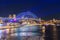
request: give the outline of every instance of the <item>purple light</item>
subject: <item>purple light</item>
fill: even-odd
[[[14,22],[16,22],[16,18],[15,17]]]

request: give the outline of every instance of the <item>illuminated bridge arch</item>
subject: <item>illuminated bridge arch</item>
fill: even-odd
[[[30,18],[38,18],[36,15],[31,12],[27,11],[28,12],[23,12],[18,14],[17,17],[18,18],[27,18],[25,17]]]

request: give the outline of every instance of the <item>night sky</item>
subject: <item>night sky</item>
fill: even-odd
[[[37,16],[42,18],[45,19],[52,19],[53,18],[60,19],[60,2],[57,0],[0,0],[0,16],[6,16],[6,17],[10,14],[16,14],[17,15],[22,12],[28,11],[32,12],[37,15]]]

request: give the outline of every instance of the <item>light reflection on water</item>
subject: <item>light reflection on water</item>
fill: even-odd
[[[14,29],[14,31],[15,33],[10,34],[10,36],[15,36],[15,37],[18,37],[21,36],[21,37],[24,37],[24,36],[41,36],[40,30],[42,29],[39,26],[26,26],[26,25],[19,28]],[[3,36],[7,37],[6,36],[9,36],[9,35],[4,35],[8,33],[6,29],[3,33],[2,30],[0,30],[1,31],[1,34],[3,34]],[[13,32],[13,31],[12,31]],[[1,36],[2,36],[2,35]]]
[[[41,35],[40,32],[41,32],[40,29],[41,31],[40,27],[36,26],[25,26],[18,28],[15,30],[15,32],[16,35],[25,36],[32,36]]]

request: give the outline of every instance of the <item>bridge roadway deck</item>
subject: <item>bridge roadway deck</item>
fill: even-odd
[[[7,29],[19,28],[19,27],[24,26],[26,25],[17,25],[15,26],[3,26],[1,27],[0,25],[0,30]],[[29,24],[25,26],[31,26],[40,25],[40,28],[43,24],[42,24]],[[54,24],[44,24],[45,25],[56,25]]]

